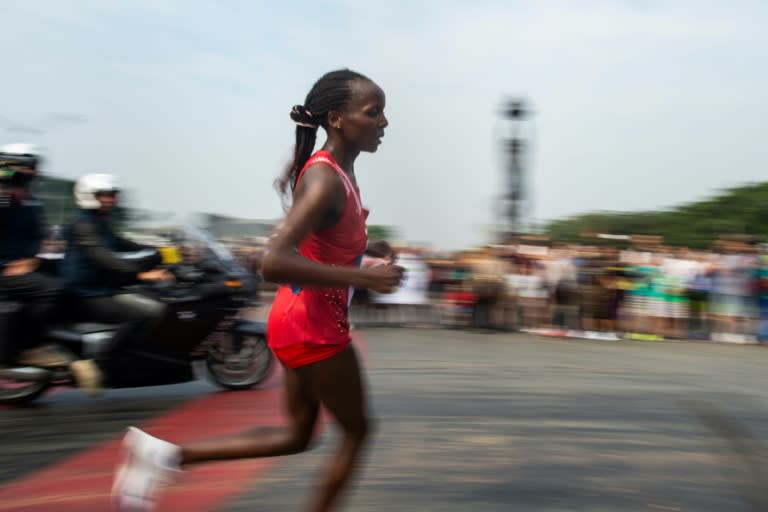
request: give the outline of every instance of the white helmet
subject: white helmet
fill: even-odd
[[[116,179],[113,175],[105,174],[88,174],[79,178],[76,183],[73,191],[75,200],[78,206],[83,209],[98,209],[101,205],[95,195],[103,192],[119,192]]]
[[[14,164],[21,165],[36,169],[42,159],[40,151],[34,144],[24,143],[10,143],[0,146],[0,158]]]

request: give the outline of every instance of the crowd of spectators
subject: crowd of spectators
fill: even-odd
[[[687,339],[738,342],[768,341],[768,256],[760,245],[739,240],[721,240],[709,251],[658,245],[621,248],[595,245],[551,244],[544,241],[489,246],[450,253],[440,253],[412,247],[400,247],[401,258],[407,262],[409,294],[385,298],[358,289],[351,310],[351,318],[358,326],[387,326],[406,325],[532,332],[545,335],[617,340],[624,338],[648,340]],[[241,246],[234,251],[247,266],[257,273],[262,247]],[[261,290],[268,295],[274,285],[262,283]]]

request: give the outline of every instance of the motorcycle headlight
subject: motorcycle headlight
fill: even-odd
[[[178,248],[170,246],[162,247],[158,249],[162,256],[162,263],[166,265],[175,265],[181,263],[181,256]]]

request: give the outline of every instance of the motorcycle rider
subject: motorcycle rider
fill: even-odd
[[[163,281],[173,279],[173,275],[165,269],[157,268],[163,257],[155,248],[138,244],[117,234],[114,225],[114,213],[120,191],[114,176],[107,174],[89,174],[78,178],[74,188],[74,198],[80,210],[65,236],[67,245],[63,266],[66,287],[80,299],[80,308],[89,320],[123,324],[116,335],[111,353],[111,358],[127,347],[131,339],[138,339],[151,330],[164,314],[165,304],[141,294],[126,290],[124,286],[144,281]],[[141,258],[128,257],[128,253],[134,253],[151,248],[151,255]],[[107,361],[98,361],[103,370]]]
[[[45,228],[42,203],[30,194],[30,185],[37,175],[42,158],[34,145],[21,143],[0,146],[0,292],[21,304],[18,329],[6,334],[0,342],[4,344],[0,351],[0,363],[9,363],[14,361],[19,364],[43,367],[53,367],[68,366],[79,386],[90,392],[97,393],[100,389],[100,372],[91,360],[76,361],[68,355],[50,346],[43,346],[44,334],[54,308],[63,291],[58,279],[40,272],[40,261],[37,256],[44,238]]]

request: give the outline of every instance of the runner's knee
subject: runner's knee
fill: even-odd
[[[311,445],[316,424],[317,414],[309,411],[306,416],[302,415],[294,418],[293,424],[289,432],[289,437],[288,441],[289,449],[292,453],[300,453],[308,450]]]
[[[361,441],[371,436],[375,430],[375,421],[371,418],[365,416],[361,416],[353,421],[346,422],[341,425],[344,431],[346,437],[355,439]]]
[[[312,437],[312,429],[307,430],[298,430],[292,431],[288,445],[290,445],[288,449],[290,453],[300,453],[308,450],[311,445]]]

